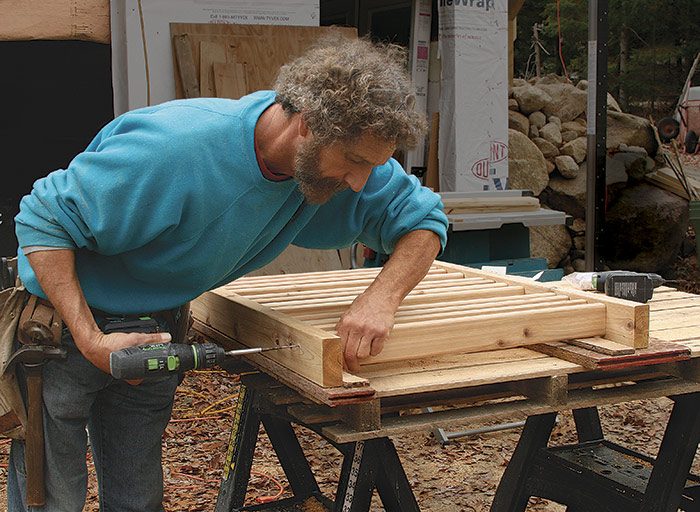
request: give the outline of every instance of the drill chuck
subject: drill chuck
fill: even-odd
[[[208,368],[221,363],[225,357],[224,349],[213,343],[193,344],[167,343],[157,343],[145,345],[129,347],[110,354],[110,374],[117,379],[139,379],[156,377],[195,369]]]

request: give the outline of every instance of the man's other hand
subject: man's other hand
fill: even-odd
[[[377,355],[382,351],[384,344],[394,324],[395,306],[375,295],[368,293],[364,293],[355,299],[348,310],[342,316],[336,326],[336,330],[341,339],[345,364],[350,371],[358,371],[360,367],[360,360]]]

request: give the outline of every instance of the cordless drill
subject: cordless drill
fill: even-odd
[[[183,372],[189,370],[207,368],[221,364],[226,358],[258,353],[272,350],[287,349],[299,347],[299,345],[288,345],[269,347],[258,347],[226,351],[221,347],[212,343],[191,344],[171,343],[156,343],[147,345],[133,346],[110,353],[110,372],[113,377],[126,380],[158,377],[176,372]]]
[[[592,284],[597,291],[601,291],[610,296],[642,303],[645,303],[652,298],[654,289],[662,284],[670,282],[659,275],[652,273],[640,273],[629,271],[608,271],[602,272],[594,273],[592,277]]]

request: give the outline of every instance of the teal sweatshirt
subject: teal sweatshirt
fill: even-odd
[[[171,309],[270,262],[290,244],[311,248],[343,248],[357,241],[389,255],[399,239],[410,230],[423,229],[436,232],[445,248],[447,223],[439,196],[425,188],[393,159],[374,169],[361,193],[345,190],[321,206],[306,203],[294,180],[276,182],[265,179],[258,165],[254,148],[254,128],[261,113],[275,101],[273,91],[260,91],[237,100],[211,99],[178,100],[125,113],[104,126],[84,152],[75,157],[66,169],[58,170],[35,182],[32,192],[22,199],[16,225],[20,277],[30,292],[45,297],[21,248],[36,246],[75,249],[78,278],[90,306],[119,315]]]

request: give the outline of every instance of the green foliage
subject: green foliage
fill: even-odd
[[[624,90],[628,105],[627,110],[642,115],[669,115],[680,93],[693,60],[700,48],[700,0],[609,0],[608,89],[615,97]],[[541,52],[543,74],[551,73],[564,74],[562,58],[572,82],[587,78],[588,0],[559,0],[559,16],[557,16],[557,0],[526,0],[518,18],[518,37],[515,44],[515,76],[530,78],[534,75],[533,23],[541,23],[540,42],[549,54]],[[624,31],[628,35],[627,73],[620,74],[620,43]],[[561,32],[562,59],[559,55],[559,36]],[[699,72],[694,83],[700,83]]]

